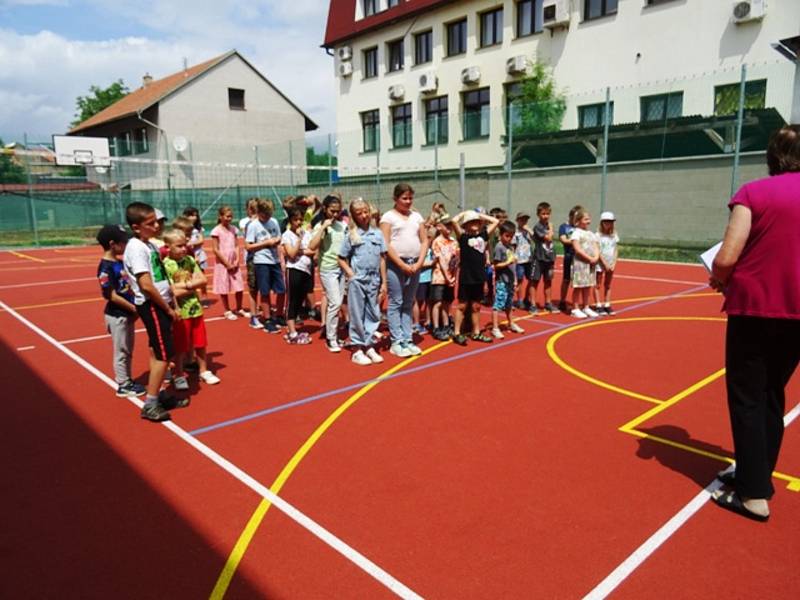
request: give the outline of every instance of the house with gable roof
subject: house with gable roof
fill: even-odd
[[[215,168],[213,164],[240,165],[268,164],[305,166],[305,132],[317,129],[317,125],[296,105],[235,49],[212,59],[159,79],[145,75],[141,86],[110,106],[71,129],[67,135],[109,138],[112,156],[159,160],[155,161],[131,161],[135,168],[128,168],[129,174],[117,173],[112,180],[134,189],[154,189],[163,185],[164,169],[154,162],[167,162],[166,177],[170,187],[210,187],[234,183],[229,169]],[[236,184],[254,183],[255,172],[236,177]],[[301,168],[293,174],[295,184],[305,182],[305,173]],[[206,169],[194,169],[196,163],[207,163]],[[120,171],[129,165],[127,160],[124,165],[115,165]]]

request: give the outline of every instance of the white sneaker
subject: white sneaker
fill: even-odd
[[[410,342],[409,342],[405,344],[405,347],[410,354],[410,356],[417,356],[422,354],[422,350],[417,346],[414,344]]]
[[[571,316],[575,318],[581,319],[585,319],[588,315],[585,312],[578,308],[574,308],[571,312]]]
[[[220,383],[221,380],[214,374],[210,371],[207,370],[200,373],[199,376],[202,381],[209,385],[214,385]]]
[[[513,333],[517,333],[519,334],[524,333],[525,330],[515,323],[512,322],[509,326],[509,330],[513,332]]]
[[[587,317],[591,318],[595,318],[599,316],[599,314],[587,306],[583,311]]]
[[[333,341],[335,342],[327,342],[327,348],[330,352],[335,353],[340,353],[341,351],[341,347],[337,341]]]
[[[390,353],[401,358],[406,358],[412,356],[410,350],[404,345],[396,341],[390,348]]]
[[[504,339],[504,335],[500,330],[499,328],[494,328],[491,330],[491,334],[494,339]]]
[[[237,315],[231,311],[226,311],[223,315],[225,319],[230,320],[237,320]]]
[[[364,366],[372,364],[372,361],[366,356],[362,350],[359,350],[353,354],[351,358],[352,362],[358,365]]]
[[[384,362],[383,358],[372,346],[366,350],[366,356],[370,359],[372,363],[378,364]]]
[[[176,390],[184,391],[189,389],[189,384],[187,378],[184,376],[178,376],[173,379],[173,385]]]

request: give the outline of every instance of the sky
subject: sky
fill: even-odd
[[[0,0],[0,137],[7,141],[28,134],[29,140],[49,140],[51,134],[64,133],[75,116],[75,98],[88,94],[90,86],[106,87],[120,78],[132,90],[140,86],[145,72],[157,79],[183,69],[184,57],[190,65],[200,63],[234,48],[321,127],[318,132],[333,131],[335,120],[333,61],[320,46],[323,40],[329,2],[323,0],[57,0]]]

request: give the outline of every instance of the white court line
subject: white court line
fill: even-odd
[[[92,341],[101,339],[110,338],[110,334],[100,334],[98,335],[62,340],[58,342],[65,345]],[[221,316],[219,317],[212,317],[204,320],[206,323],[224,320],[228,320]],[[135,333],[142,333],[146,331],[144,328],[135,329]]]
[[[697,495],[628,557],[597,586],[585,596],[583,600],[597,600],[605,598],[612,592],[635,570],[697,512],[701,509],[714,493],[723,485],[716,479]],[[784,426],[788,427],[800,414],[800,402],[791,411],[784,416]],[[733,466],[726,470],[733,470]]]
[[[160,424],[246,486],[268,501],[287,516],[359,567],[401,598],[422,599],[419,595],[340,539],[317,523],[242,470],[175,424],[168,421]],[[89,372],[113,389],[117,388],[116,382],[40,328],[19,314],[1,300],[0,307]],[[136,398],[125,398],[139,408],[144,404]]]
[[[0,290],[19,288],[24,288],[37,286],[54,285],[68,283],[87,281],[96,281],[97,277],[88,277],[84,278],[68,279],[51,281],[30,283],[18,284],[4,285],[0,286]]]
[[[623,275],[615,273],[614,278],[648,281],[680,284],[701,285],[707,282],[705,281],[698,281],[680,280],[665,278],[658,278],[641,276]]]
[[[31,350],[35,348],[35,346],[31,345],[30,346],[26,346],[20,347],[17,348],[17,351],[26,351]]]

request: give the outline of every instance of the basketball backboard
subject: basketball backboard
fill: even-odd
[[[110,151],[108,138],[75,136],[53,135],[53,144],[56,157],[56,164],[60,166],[98,166],[105,167],[110,166]]]

